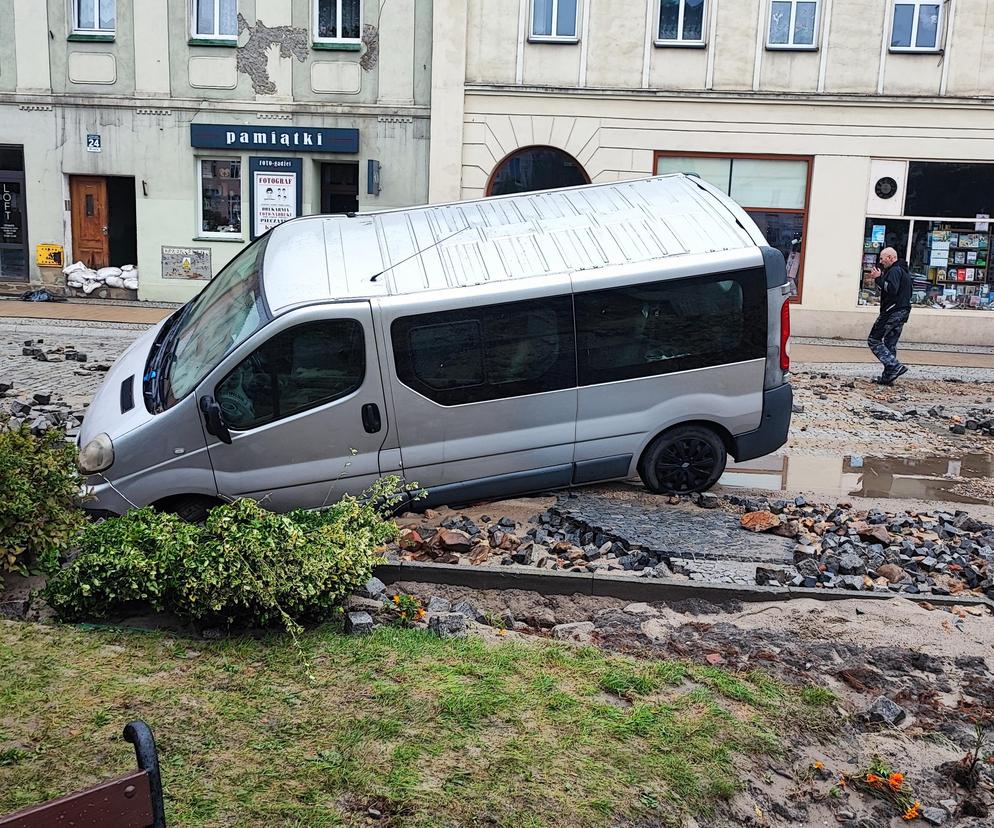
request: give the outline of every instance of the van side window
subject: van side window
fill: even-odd
[[[696,369],[766,357],[766,316],[765,280],[761,269],[674,280],[575,294],[579,380],[581,386]]]
[[[402,383],[441,405],[455,405],[545,392],[575,387],[576,381],[572,304],[570,295],[528,301],[454,310],[401,318],[392,323],[391,333],[398,375]]]
[[[311,322],[280,332],[240,363],[215,389],[215,396],[222,410],[226,425],[232,430],[247,430],[327,403],[352,393],[361,386],[365,372],[364,331],[358,320],[336,319]]]

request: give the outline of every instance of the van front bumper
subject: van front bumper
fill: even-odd
[[[764,391],[762,420],[760,426],[756,430],[733,437],[731,454],[738,463],[771,454],[783,446],[787,440],[791,417],[793,401],[792,389],[789,382],[775,388]]]
[[[93,518],[122,516],[132,507],[116,490],[98,476],[88,478],[81,494],[81,508]]]

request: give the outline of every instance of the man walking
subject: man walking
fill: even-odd
[[[910,316],[912,287],[912,279],[906,263],[899,259],[897,252],[892,248],[885,248],[879,256],[880,266],[871,271],[876,286],[880,292],[880,313],[869,334],[867,342],[870,349],[883,366],[883,373],[876,381],[881,384],[890,385],[909,370],[897,358],[897,346],[904,326]]]

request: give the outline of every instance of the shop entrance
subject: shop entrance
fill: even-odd
[[[0,146],[0,281],[11,282],[26,282],[28,278],[28,253],[26,223],[24,166],[23,161],[23,148],[19,146]]]
[[[353,213],[358,212],[359,165],[355,162],[343,163],[321,163],[321,212],[325,214],[334,213]]]
[[[130,177],[84,176],[70,176],[70,204],[73,248],[73,261],[81,261],[92,269],[137,263],[137,241],[135,179]]]

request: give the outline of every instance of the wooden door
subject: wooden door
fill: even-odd
[[[73,242],[73,261],[81,261],[89,267],[94,269],[109,266],[108,208],[107,183],[104,177],[79,177],[75,176],[70,178],[71,217]]]

